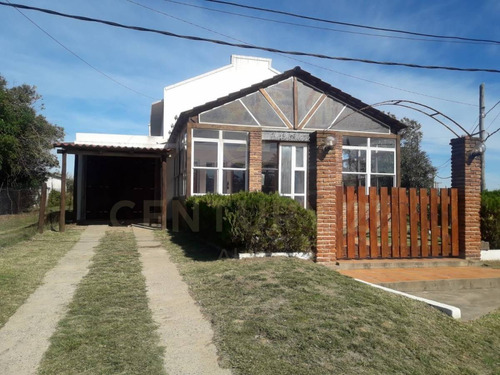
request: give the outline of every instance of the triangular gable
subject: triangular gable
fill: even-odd
[[[326,130],[324,129],[377,133],[395,133],[406,127],[395,119],[330,85],[296,66],[296,68],[217,100],[195,108],[182,114],[178,122],[184,121],[189,117],[199,115],[199,122],[207,123],[254,126],[274,128],[282,128],[311,130]]]

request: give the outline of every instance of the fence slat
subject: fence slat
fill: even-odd
[[[458,232],[459,234],[458,213],[458,190],[455,188],[450,189],[451,199],[451,250],[452,256],[459,256],[459,237]]]
[[[344,253],[343,249],[344,245],[343,236],[343,227],[344,229],[343,220],[344,216],[343,213],[343,209],[344,197],[343,190],[344,190],[342,186],[336,186],[336,224],[337,222],[336,231],[336,251],[337,257],[342,258],[344,257]]]
[[[449,189],[443,188],[441,190],[440,188],[441,204],[441,253],[442,256],[449,256],[450,252],[449,245],[449,200],[448,195]]]
[[[421,257],[428,257],[429,255],[428,237],[429,231],[428,209],[429,201],[427,191],[426,189],[419,189],[420,203],[420,224],[421,252]]]
[[[418,257],[419,255],[418,235],[418,231],[419,215],[417,209],[417,193],[416,188],[409,188],[409,205],[410,227],[410,235],[411,253],[411,257]]]
[[[392,188],[391,191],[391,237],[392,257],[399,257],[400,255],[399,228],[399,188]]]
[[[384,259],[390,257],[390,251],[388,241],[389,234],[388,231],[388,213],[390,208],[389,203],[388,191],[387,187],[381,187],[380,190],[380,234],[381,240],[380,238],[381,248],[381,255]]]
[[[369,187],[369,222],[370,244],[370,258],[378,258],[378,235],[377,230],[378,222],[377,217],[378,211],[377,207],[378,199],[377,191],[376,187]]]
[[[347,204],[346,209],[346,216],[347,238],[347,258],[353,259],[356,257],[355,248],[356,224],[355,226],[355,209],[354,205],[355,201],[355,186],[348,186],[346,189],[346,200]]]
[[[367,248],[367,244],[366,231],[367,227],[366,206],[367,199],[366,198],[366,191],[364,187],[359,187],[358,190],[358,234],[359,258],[364,259],[368,257]]]
[[[408,210],[407,201],[408,201],[405,188],[399,188],[399,216],[400,222],[399,226],[400,232],[400,257],[408,257],[407,236],[407,214]]]
[[[432,256],[439,256],[439,252],[438,239],[439,235],[438,218],[438,200],[437,189],[431,189],[430,195],[431,207],[430,205],[431,215],[431,250]]]

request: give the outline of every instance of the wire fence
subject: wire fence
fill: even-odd
[[[17,214],[30,211],[39,208],[40,201],[41,189],[39,188],[13,189],[0,189],[0,215]]]

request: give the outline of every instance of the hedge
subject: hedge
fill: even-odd
[[[213,194],[191,197],[186,200],[186,205],[192,214],[195,209],[199,209],[199,234],[205,239],[215,243],[222,247],[240,252],[256,253],[261,252],[269,253],[278,252],[310,252],[314,250],[316,230],[316,219],[313,211],[304,209],[301,205],[292,199],[275,194],[267,194],[259,192],[242,192],[226,196]]]
[[[483,241],[488,241],[491,249],[500,249],[500,190],[496,190],[492,191],[486,191],[482,193],[481,206],[481,236]]]

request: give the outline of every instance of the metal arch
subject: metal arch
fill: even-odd
[[[344,117],[336,123],[336,125],[355,113],[362,112],[367,109],[377,107],[377,106],[392,105],[408,108],[416,111],[426,115],[439,123],[452,132],[455,136],[460,137],[460,135],[456,132],[449,126],[442,121],[435,117],[440,115],[449,121],[459,128],[469,136],[471,135],[467,130],[450,117],[435,109],[431,107],[417,102],[406,100],[399,99],[397,100],[390,100],[372,104],[355,111]],[[427,113],[424,109],[432,111],[434,113]],[[415,108],[414,106],[421,107],[425,109],[418,108]]]

